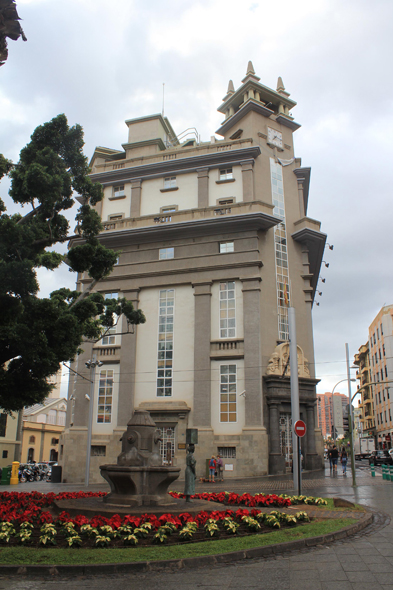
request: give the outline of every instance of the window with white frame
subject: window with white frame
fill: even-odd
[[[234,252],[234,243],[233,241],[231,242],[221,242],[220,245],[220,253],[225,253]]]
[[[172,247],[168,247],[170,248],[163,248],[159,249],[159,259],[162,260],[166,259],[170,259],[174,258],[174,248]]]
[[[97,423],[111,423],[112,408],[114,377],[114,372],[112,369],[100,370],[98,400]]]
[[[102,345],[111,345],[115,344],[116,338],[116,325],[115,325],[106,332],[106,334],[101,340]],[[118,295],[117,291],[112,293],[106,293],[104,297],[106,299],[118,299]],[[118,317],[114,318],[115,324],[117,320],[117,318]]]
[[[220,365],[220,422],[237,422],[237,380],[236,365]]]
[[[173,176],[169,177],[165,177],[164,180],[164,189],[175,188],[177,187],[176,178],[176,176]]]
[[[156,393],[158,397],[167,397],[172,396],[173,358],[173,339],[174,317],[174,289],[168,289],[166,290],[161,290],[159,294],[159,322],[158,345],[157,372],[157,388]]]
[[[236,326],[235,303],[235,282],[233,281],[220,283],[219,298],[219,306],[220,316],[219,320],[220,324],[220,338],[234,338],[236,335]]]
[[[219,171],[219,179],[222,180],[228,180],[233,179],[233,172],[232,167],[227,167],[229,168],[221,169]]]
[[[124,185],[113,186],[113,193],[115,198],[120,198],[125,196]]]

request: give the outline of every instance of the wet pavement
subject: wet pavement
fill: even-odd
[[[353,489],[350,469],[345,477],[339,468],[338,474],[331,474],[328,467],[325,472],[303,473],[303,490],[307,495],[330,497],[339,497],[366,505],[376,512],[373,525],[349,539],[324,546],[253,560],[186,570],[139,573],[112,576],[42,579],[24,577],[0,578],[0,590],[69,590],[77,588],[104,590],[110,585],[111,590],[138,589],[143,585],[143,590],[156,590],[160,585],[189,590],[197,589],[244,590],[393,590],[393,524],[389,521],[393,514],[393,482],[383,480],[380,467],[376,469],[376,477],[372,479],[369,466],[365,462],[356,464],[357,487]],[[226,490],[255,493],[263,491],[293,493],[292,476],[287,477],[252,478],[212,484],[198,482],[197,491]],[[1,486],[0,490],[29,491],[33,489],[41,491],[70,491],[84,488],[70,484],[54,484],[41,482],[16,486]],[[105,484],[101,486],[89,486],[90,490],[107,489]],[[182,483],[171,486],[181,491]]]

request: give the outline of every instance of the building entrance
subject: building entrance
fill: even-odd
[[[292,465],[292,456],[293,452],[292,443],[292,419],[290,414],[284,413],[280,413],[280,447],[281,453],[285,458],[285,463],[287,470],[290,470]]]
[[[161,433],[160,452],[162,459],[163,465],[173,465],[173,461],[175,452],[175,426],[164,426],[166,425],[158,427]]]

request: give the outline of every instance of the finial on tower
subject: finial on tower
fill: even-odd
[[[287,91],[286,93],[285,87],[283,81],[281,77],[278,77],[277,86],[277,87],[276,91],[280,94],[284,96],[289,97],[290,95]]]
[[[259,81],[261,79],[257,76],[256,76],[254,68],[251,59],[248,63],[246,75],[244,79],[243,78],[242,83],[244,83],[249,80]]]
[[[229,80],[227,94],[234,94],[235,90],[234,89],[234,85],[232,80]]]

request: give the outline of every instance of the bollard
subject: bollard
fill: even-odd
[[[14,461],[13,463],[12,461],[12,466],[10,482],[11,485],[15,485],[19,484],[19,467],[20,463],[18,461]]]
[[[390,471],[390,481],[393,482],[393,465],[391,465],[389,469]]]
[[[370,464],[371,472],[371,476],[374,477],[375,477],[375,467],[373,463]]]
[[[390,469],[389,470],[389,465],[386,465],[386,480],[389,481],[391,480]]]

